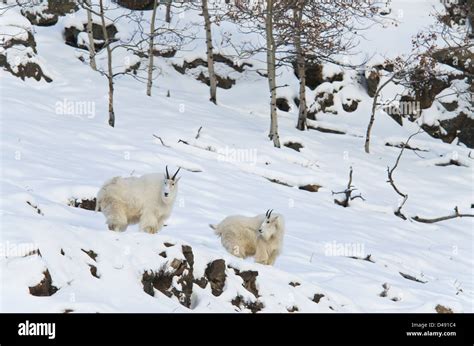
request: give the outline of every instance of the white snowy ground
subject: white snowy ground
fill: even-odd
[[[1,204],[0,311],[5,312],[184,312],[232,312],[238,309],[228,303],[236,294],[249,295],[245,289],[229,280],[222,296],[213,297],[208,286],[203,290],[195,286],[191,311],[185,308],[176,300],[157,293],[153,298],[143,291],[141,280],[144,270],[158,270],[166,260],[158,255],[165,242],[192,245],[198,272],[212,259],[222,258],[237,268],[258,270],[257,283],[264,312],[285,312],[294,305],[304,312],[433,312],[438,303],[457,312],[473,312],[473,219],[457,219],[431,225],[401,220],[392,213],[400,200],[387,182],[386,168],[395,162],[399,149],[385,146],[386,142],[399,143],[418,130],[414,123],[401,127],[385,114],[378,115],[373,132],[371,154],[365,154],[363,146],[371,101],[363,89],[352,89],[349,95],[362,100],[356,113],[317,115],[323,126],[347,130],[346,136],[314,131],[301,132],[295,129],[296,107],[288,113],[279,112],[281,140],[301,143],[304,147],[300,153],[288,148],[275,149],[267,139],[269,121],[267,83],[253,71],[237,76],[237,84],[230,90],[218,90],[219,106],[209,103],[207,86],[175,71],[166,59],[158,58],[161,73],[156,80],[152,98],[145,96],[145,86],[129,77],[118,78],[116,85],[116,128],[107,126],[107,97],[106,80],[77,59],[77,51],[62,42],[62,27],[65,17],[55,27],[34,29],[38,53],[54,82],[23,81],[0,71],[1,113]],[[410,196],[403,211],[409,216],[433,217],[450,214],[455,206],[468,213],[473,199],[473,160],[467,156],[471,151],[461,145],[446,144],[421,133],[410,143],[427,151],[421,152],[406,151],[395,174],[397,185]],[[102,183],[110,177],[136,175],[163,171],[165,166],[183,167],[177,204],[167,226],[157,235],[144,234],[132,225],[124,234],[108,231],[102,214],[68,206],[69,198],[93,198]],[[270,207],[285,216],[287,229],[283,252],[273,267],[254,264],[252,259],[241,260],[227,254],[208,225],[232,214],[252,215],[265,212]],[[414,7],[403,1],[395,1],[395,7],[411,6],[406,22],[390,33],[403,43],[429,20],[425,1]],[[366,200],[354,200],[349,209],[336,206],[331,191],[341,191],[346,187],[350,165],[354,170],[354,184]],[[49,297],[30,296],[28,287],[40,283],[46,267],[59,291]],[[57,114],[58,103],[89,102],[95,114],[71,115]],[[276,179],[292,185],[318,184],[323,187],[315,193],[273,183],[264,178]],[[281,94],[296,93],[297,81],[290,70],[282,72],[281,83],[291,84]],[[468,167],[434,165],[454,156]],[[22,244],[41,251],[41,255],[22,256],[29,251],[20,248]],[[80,249],[92,250],[99,255],[95,263]],[[317,304],[310,300],[317,292],[329,298]],[[388,41],[383,29],[378,28],[377,42]],[[92,276],[89,269],[91,263],[96,265],[99,279]],[[386,282],[390,286],[387,297],[379,296]],[[400,272],[415,277],[424,283],[412,281],[401,276]],[[374,263],[347,257],[365,257],[370,254]],[[237,148],[243,156],[236,160],[231,154]],[[202,47],[192,52],[193,56],[204,56]],[[168,147],[162,145],[152,134],[159,135]],[[366,49],[376,49],[377,45],[365,43]],[[41,209],[40,215],[27,201]],[[289,282],[299,282],[301,286],[291,287]],[[201,126],[200,139],[193,139]],[[180,138],[192,145],[177,142]]]

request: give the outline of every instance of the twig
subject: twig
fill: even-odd
[[[158,135],[153,134],[153,138],[154,137],[160,140],[161,144],[164,146],[169,148],[170,146],[165,144],[161,137],[157,136]]]
[[[199,139],[201,130],[202,130],[202,125],[198,130],[196,135],[195,138],[196,140]]]
[[[464,214],[460,213],[458,208],[457,205],[454,209],[455,213],[451,215],[430,219],[423,218],[416,216],[412,218],[413,220],[418,222],[431,224],[437,222],[444,221],[457,218],[468,217],[474,217],[474,214]]]
[[[348,257],[352,259],[362,260],[367,261],[372,263],[376,263],[375,262],[372,258],[370,254],[365,257],[349,256]]]
[[[41,210],[37,205],[35,205],[29,201],[26,201],[27,204],[36,210],[36,211],[39,215],[44,216],[43,212]]]

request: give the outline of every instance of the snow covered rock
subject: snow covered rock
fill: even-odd
[[[342,71],[333,71],[333,73],[328,73],[329,71],[324,70],[325,66],[324,65],[308,59],[305,63],[306,69],[306,86],[310,88],[311,90],[315,90],[318,86],[325,82],[329,82],[331,83],[335,81],[342,81],[344,77]],[[293,62],[294,74],[299,80],[299,76],[296,62]]]
[[[88,50],[88,40],[86,28],[88,22],[83,22],[79,24],[70,22],[64,29],[63,35],[66,44],[73,47],[81,49]],[[104,45],[104,37],[101,25],[96,23],[92,23],[92,31],[94,40],[94,44],[96,52],[102,49]],[[115,37],[118,32],[117,27],[113,24],[109,24],[106,28],[109,40],[114,41],[118,40]]]
[[[132,10],[152,10],[153,8],[153,0],[115,0],[113,1],[125,8]]]
[[[18,13],[13,11],[9,11],[0,16],[0,67],[7,71],[13,75],[22,79],[29,78],[33,78],[39,81],[43,79],[48,82],[53,81],[43,71],[40,61],[37,56],[36,42],[31,30],[31,24],[22,16]]]
[[[54,25],[58,22],[59,16],[63,16],[67,14],[75,12],[78,10],[78,6],[74,0],[39,0],[41,1],[36,1],[32,4],[28,2],[22,3],[23,7],[21,12],[33,25],[42,26],[50,26]]]

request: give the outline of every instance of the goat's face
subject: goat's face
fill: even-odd
[[[268,240],[278,231],[279,223],[279,215],[271,215],[273,211],[274,210],[268,210],[265,217],[258,231],[258,236],[264,238],[262,239]]]
[[[166,173],[164,179],[163,178],[162,194],[161,198],[164,203],[168,203],[173,200],[176,195],[178,186],[178,183],[180,179],[180,177],[176,178],[176,176],[180,169],[177,170],[175,174],[171,177],[170,176],[167,167],[166,168]]]

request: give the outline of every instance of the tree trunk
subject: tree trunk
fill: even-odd
[[[469,2],[468,0],[468,12],[467,19],[469,23],[468,24],[468,38],[474,38],[474,3],[472,0]]]
[[[104,43],[107,51],[107,71],[106,75],[108,79],[109,95],[109,105],[108,103],[109,120],[108,122],[110,126],[115,127],[114,100],[114,87],[112,61],[112,52],[106,26],[105,17],[104,11],[103,0],[100,0],[99,4],[100,6],[100,14],[102,27],[102,31],[104,39]]]
[[[92,6],[90,0],[86,0],[85,2],[87,7],[86,11],[87,13],[87,31],[89,42],[89,47],[88,47],[90,58],[90,65],[93,70],[97,70],[97,67],[95,57],[96,53],[95,50],[95,46],[93,34],[92,14],[90,8]]]
[[[306,76],[305,61],[303,57],[298,65],[298,72],[300,80],[299,81],[299,112],[297,125],[297,129],[303,131],[307,129],[307,112],[306,89]]]
[[[370,153],[370,141],[371,131],[374,123],[376,110],[377,108],[377,104],[379,93],[380,88],[375,94],[372,106],[371,116],[369,122],[366,133],[365,144],[365,151],[366,153]]]
[[[168,0],[167,4],[166,2],[166,14],[165,21],[168,23],[172,22],[171,21],[171,0]]]
[[[370,153],[370,140],[371,132],[375,119],[375,115],[377,108],[378,104],[377,104],[380,94],[384,87],[390,83],[391,81],[395,79],[396,74],[395,73],[378,88],[375,93],[373,102],[372,107],[371,115],[366,134],[365,143],[365,151],[366,153]]]
[[[304,2],[303,4],[299,4],[298,8],[294,8],[294,22],[296,29],[294,39],[294,43],[296,52],[297,66],[299,78],[299,112],[297,124],[296,128],[303,131],[307,129],[307,113],[306,90],[306,79],[305,58],[302,47],[301,42],[301,25],[303,10]]]
[[[155,25],[157,6],[158,0],[154,1],[152,16],[150,26],[149,50],[148,54],[149,54],[148,74],[147,83],[147,88],[146,92],[148,96],[151,96],[151,91],[153,83],[153,79],[154,57],[154,43],[155,29]]]
[[[280,143],[278,131],[278,125],[276,101],[276,51],[275,42],[273,34],[273,0],[267,0],[267,8],[265,21],[266,27],[266,45],[268,78],[269,88],[271,95],[271,101],[270,105],[271,109],[270,115],[271,117],[269,137],[273,142],[275,147],[280,148]]]
[[[204,19],[205,25],[206,36],[207,54],[207,59],[208,69],[210,84],[210,101],[217,105],[217,95],[216,97],[217,89],[217,81],[214,69],[213,47],[212,42],[211,22],[208,9],[208,0],[202,0],[202,11]]]

